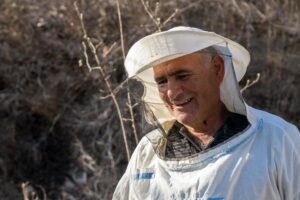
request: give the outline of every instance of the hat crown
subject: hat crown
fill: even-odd
[[[213,32],[208,32],[201,29],[183,26],[179,26],[166,31],[152,34],[145,37],[136,42],[130,49],[125,60],[125,67],[130,77],[134,76],[147,69],[159,63],[192,53],[206,48],[211,46],[228,48],[232,56],[232,60],[238,82],[243,77],[250,61],[250,55],[246,49],[237,43]]]

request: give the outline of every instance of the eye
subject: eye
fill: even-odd
[[[156,83],[158,87],[165,87],[167,84],[167,79],[158,79],[160,80],[156,80]]]
[[[190,74],[184,73],[180,74],[177,74],[176,77],[177,80],[185,80],[189,78]]]

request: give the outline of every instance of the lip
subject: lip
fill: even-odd
[[[177,107],[181,107],[186,105],[190,103],[191,102],[193,98],[189,98],[182,103],[173,103],[173,105]]]

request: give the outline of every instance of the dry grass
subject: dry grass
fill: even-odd
[[[81,26],[72,1],[1,0],[0,5],[0,119],[0,199],[23,199],[23,192],[33,199],[110,199],[117,182],[127,165],[127,161],[119,118],[112,98],[105,98],[110,94],[101,74],[96,69],[91,72],[87,69],[81,43],[83,36]],[[130,109],[127,105],[128,100],[126,87],[119,87],[127,79],[124,70],[122,48],[126,52],[133,42],[144,35],[176,25],[190,25],[217,32],[241,43],[251,51],[252,61],[247,75],[241,84],[245,85],[247,79],[255,80],[257,72],[261,74],[260,80],[251,87],[244,91],[248,103],[280,115],[294,122],[300,127],[300,100],[299,82],[300,70],[300,14],[298,0],[267,0],[261,1],[231,0],[227,1],[217,0],[187,0],[148,2],[141,0],[119,0],[123,26],[124,49],[121,44],[119,22],[116,1],[78,0],[78,7],[83,14],[86,31],[96,48],[96,53],[99,58],[99,63],[94,59],[91,51],[87,51],[91,66],[101,65],[112,89],[116,94],[116,98],[123,116],[129,150],[132,152],[136,144],[132,126]],[[143,88],[134,81],[128,81],[131,87],[133,111],[137,131],[140,137],[153,127],[146,124],[142,116],[143,107],[139,100]]]

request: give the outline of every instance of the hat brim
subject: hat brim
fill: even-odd
[[[141,39],[132,46],[127,55],[125,61],[125,67],[128,73],[129,77],[133,77],[157,64],[201,50],[211,46],[227,47],[231,55],[234,68],[237,80],[240,81],[245,74],[250,60],[249,52],[243,47],[237,43],[213,32],[209,32],[194,28],[186,27],[179,27],[166,31],[152,34]]]

